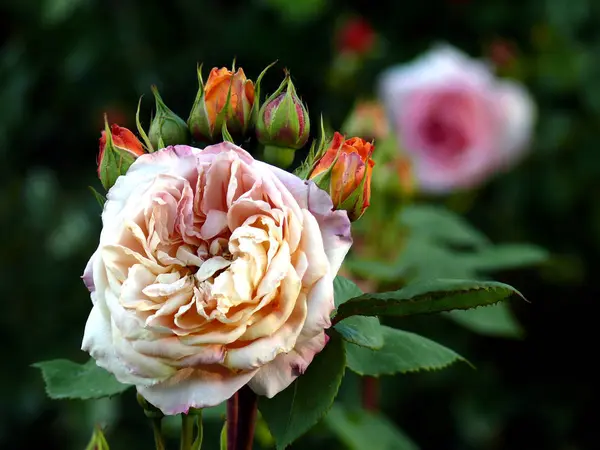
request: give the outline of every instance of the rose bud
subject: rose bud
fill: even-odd
[[[195,140],[213,142],[221,135],[224,121],[228,131],[233,134],[245,135],[252,121],[252,112],[255,96],[254,83],[246,78],[244,71],[240,68],[235,72],[224,67],[220,69],[213,68],[210,73],[206,84],[202,83],[201,66],[198,70],[199,89],[187,123]]]
[[[298,149],[304,146],[309,138],[310,130],[310,123],[307,110],[297,94],[288,72],[284,80],[276,91],[266,100],[259,110],[256,128],[258,141],[267,146],[272,146],[290,149]]]
[[[186,123],[169,108],[166,106],[161,97],[156,86],[152,86],[152,91],[156,101],[156,115],[151,124],[148,135],[151,144],[154,150],[161,149],[171,145],[188,144],[190,140],[190,134]]]
[[[333,139],[312,171],[310,178],[322,189],[329,192],[335,208],[346,210],[351,221],[357,221],[369,206],[370,194],[370,186],[372,170],[375,163],[371,158],[374,149],[374,145],[360,138],[356,137],[346,140],[340,133],[336,132]]]
[[[388,136],[390,131],[387,117],[385,109],[382,104],[375,101],[359,101],[356,105],[344,124],[342,129],[345,133],[361,137],[367,140],[378,139],[384,139]]]
[[[133,133],[126,128],[113,124],[109,128],[107,120],[105,115],[105,130],[101,132],[101,137],[99,141],[98,168],[98,175],[105,189],[110,189],[120,175],[124,175],[135,159],[145,153],[141,143]]]

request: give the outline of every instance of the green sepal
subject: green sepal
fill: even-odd
[[[138,132],[142,138],[145,149],[150,153],[154,152],[155,150],[152,145],[146,133],[141,124],[139,117],[142,99],[144,95],[142,95],[139,100],[137,109],[136,114],[136,125]]]
[[[256,126],[258,119],[258,114],[261,107],[260,98],[260,86],[263,78],[267,71],[276,64],[279,60],[275,60],[275,61],[268,65],[259,75],[256,81],[255,86],[255,100],[251,112],[251,121],[254,126]]]
[[[111,132],[106,115],[105,116],[105,130],[106,142],[99,167],[99,177],[104,188],[108,191],[115,183],[119,176],[124,175],[136,158],[128,152],[117,148],[114,145]]]
[[[101,207],[104,207],[104,203],[106,202],[106,198],[92,187],[93,186],[88,186],[88,187]]]
[[[231,135],[228,130],[226,122],[223,122],[222,129],[222,135],[223,141],[231,142],[231,143],[235,144],[233,137]]]
[[[202,75],[202,64],[197,64],[197,75],[199,87],[198,91],[191,110],[187,122],[188,128],[195,139],[200,140],[207,140],[212,141],[213,137],[209,121],[204,98],[205,92],[205,87]]]
[[[190,135],[188,127],[185,121],[175,114],[171,109],[167,107],[159,93],[157,88],[154,84],[151,88],[156,102],[156,115],[152,121],[148,135],[151,143],[154,148],[163,148],[172,145],[189,144],[190,140]]]
[[[319,139],[313,139],[308,155],[304,162],[298,167],[294,173],[295,175],[304,180],[309,179],[310,175],[326,151],[328,141],[325,129],[323,116],[321,115],[320,125],[321,133]]]

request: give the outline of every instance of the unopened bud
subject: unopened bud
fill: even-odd
[[[255,98],[255,90],[253,82],[246,77],[242,67],[235,72],[224,67],[219,69],[213,67],[205,85],[202,80],[201,67],[198,67],[198,73],[199,89],[187,123],[194,139],[201,141],[212,142],[218,141],[222,134],[223,124],[225,123],[228,131],[234,135],[245,135],[252,122],[252,110]]]
[[[334,209],[346,210],[351,221],[355,221],[359,219],[370,204],[370,189],[372,169],[375,163],[371,158],[374,148],[373,144],[367,142],[360,138],[356,137],[346,140],[341,134],[336,132],[331,142],[312,171],[310,178],[322,189],[329,193],[333,201]]]
[[[125,174],[135,159],[145,153],[142,144],[132,132],[126,128],[113,124],[110,128],[105,115],[105,130],[101,132],[101,137],[99,143],[98,166],[98,175],[103,185],[106,190],[113,186],[119,176]]]
[[[152,147],[156,150],[172,145],[189,144],[190,140],[190,134],[186,123],[170,109],[166,106],[161,97],[156,86],[152,86],[152,91],[156,101],[156,115],[151,124],[148,135]]]
[[[259,110],[256,128],[257,138],[262,144],[293,149],[299,149],[305,145],[310,135],[310,122],[307,109],[297,95],[293,84],[288,73],[278,89],[264,103]]]

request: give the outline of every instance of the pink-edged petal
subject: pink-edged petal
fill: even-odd
[[[331,326],[331,314],[335,308],[334,300],[333,279],[328,273],[313,286],[307,297],[307,313],[305,322],[301,334],[302,339],[311,338]]]
[[[271,398],[289,386],[296,378],[304,373],[316,354],[324,348],[328,340],[327,335],[323,332],[313,338],[297,345],[291,352],[279,355],[271,362],[261,367],[256,375],[250,381],[248,385],[256,394],[265,396]]]
[[[351,224],[348,218],[346,211],[332,211],[333,204],[328,194],[319,188],[312,182],[308,182],[309,189],[307,199],[308,209],[317,220],[322,236],[324,249],[331,268],[330,274],[333,278],[337,273],[341,265],[353,242],[351,234]]]
[[[138,386],[138,391],[145,399],[158,408],[166,415],[174,415],[182,413],[187,413],[190,408],[204,408],[217,405],[227,400],[250,380],[256,374],[256,370],[244,372],[234,372],[220,366],[215,365],[205,367],[201,369],[180,369],[175,376],[161,383],[151,386]]]
[[[86,287],[90,293],[95,291],[95,286],[93,276],[94,259],[97,257],[98,251],[97,249],[87,262],[83,275],[81,277]]]
[[[231,151],[236,153],[237,157],[246,163],[251,164],[255,162],[254,158],[246,151],[240,147],[232,143],[228,142],[224,142],[212,145],[205,147],[202,151],[202,157],[215,156],[225,152]]]

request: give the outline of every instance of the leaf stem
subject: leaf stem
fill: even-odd
[[[152,418],[151,421],[153,430],[155,445],[156,450],[165,450],[164,438],[162,434],[162,427],[161,425],[162,417],[160,418]]]
[[[192,450],[200,450],[202,445],[203,439],[203,428],[202,415],[202,411],[200,408],[196,413],[197,436],[192,446]]]
[[[187,414],[181,414],[181,422],[180,445],[180,450],[191,450],[192,448],[194,427],[194,417]]]

